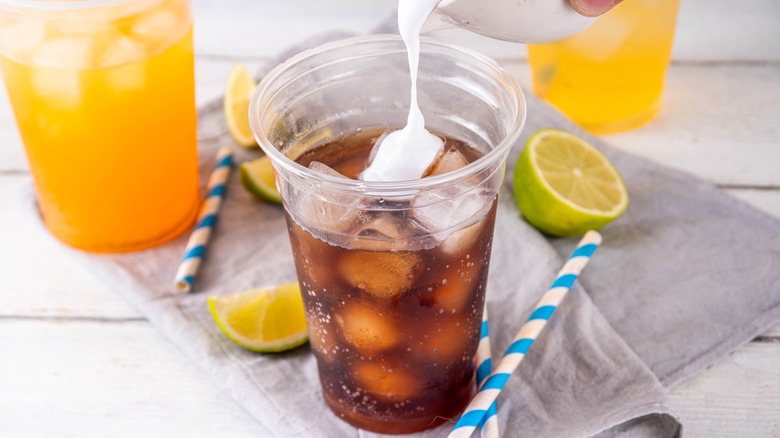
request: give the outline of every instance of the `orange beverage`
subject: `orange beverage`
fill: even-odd
[[[597,133],[608,133],[634,128],[653,118],[659,110],[666,69],[669,64],[679,0],[629,0],[621,3],[603,16],[589,28],[578,34],[558,42],[528,46],[529,60],[533,74],[534,92],[555,106],[587,130]]]
[[[141,0],[73,2],[44,2],[29,6],[9,0],[0,0],[0,64],[37,190],[39,208],[47,227],[57,238],[74,247],[98,252],[117,252],[143,249],[167,241],[191,227],[199,205],[191,16],[186,0]]]

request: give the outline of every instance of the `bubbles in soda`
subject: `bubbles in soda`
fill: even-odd
[[[296,267],[312,332],[312,346],[317,358],[324,399],[335,412],[351,424],[373,431],[401,433],[426,429],[458,414],[464,408],[473,390],[473,357],[478,343],[496,204],[495,196],[487,197],[478,186],[478,178],[463,179],[464,187],[457,187],[458,193],[465,192],[466,196],[447,200],[448,193],[402,199],[365,200],[353,194],[350,199],[340,199],[341,194],[322,194],[326,203],[331,195],[340,209],[338,220],[326,221],[311,212],[311,204],[293,203],[287,215]],[[356,179],[367,163],[372,146],[383,130],[366,130],[341,137],[305,153],[296,162],[332,176]],[[444,135],[445,147],[426,175],[451,172],[477,159],[481,154],[463,142]]]
[[[338,271],[345,281],[355,288],[379,299],[390,299],[395,298],[404,293],[412,286],[418,272],[422,267],[422,260],[419,254],[415,252],[352,251],[343,254],[338,264]]]
[[[420,379],[415,373],[401,366],[395,365],[389,365],[378,362],[368,361],[362,361],[356,363],[352,368],[356,380],[361,388],[373,396],[392,402],[402,402],[418,393],[426,389],[425,382]]]
[[[433,295],[434,304],[446,312],[452,314],[464,311],[469,303],[475,289],[478,289],[483,282],[484,270],[481,263],[475,263],[470,256],[465,257],[451,265],[445,267],[441,275],[441,282],[434,288]]]
[[[400,339],[399,332],[394,325],[392,319],[382,312],[379,307],[363,304],[359,302],[348,302],[336,314],[335,318],[337,333],[362,356],[370,358],[377,352],[388,349],[396,345]]]

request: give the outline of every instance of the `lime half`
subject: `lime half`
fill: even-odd
[[[236,63],[230,72],[227,81],[226,89],[223,102],[223,109],[228,129],[235,142],[244,147],[253,147],[257,145],[250,127],[249,116],[249,106],[251,95],[257,84],[255,80],[242,64]]]
[[[247,190],[260,199],[269,202],[279,204],[282,202],[280,194],[276,188],[274,177],[274,170],[267,156],[247,162],[241,164],[239,170],[240,179],[243,185]]]
[[[615,219],[625,210],[628,204],[628,194],[620,174],[605,156],[595,147],[583,139],[571,133],[557,129],[542,129],[533,135],[528,141],[518,160],[514,176],[514,191],[516,202],[527,221],[541,231],[550,235],[565,236],[582,234],[591,229],[598,229]]]
[[[223,333],[238,345],[250,350],[260,352],[281,352],[297,347],[307,342],[308,336],[303,305],[298,282],[217,296],[209,296],[208,306],[215,321]]]

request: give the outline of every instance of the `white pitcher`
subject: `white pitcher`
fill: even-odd
[[[483,35],[502,40],[526,43],[544,43],[562,39],[583,30],[596,20],[596,17],[585,17],[576,12],[571,6],[568,0],[442,0],[426,22],[423,32],[455,27],[464,28]]]

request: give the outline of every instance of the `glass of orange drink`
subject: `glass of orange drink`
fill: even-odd
[[[601,17],[585,31],[558,42],[528,46],[529,61],[533,75],[534,93],[545,99],[587,130],[596,133],[609,133],[632,129],[652,119],[659,111],[666,70],[670,60],[679,0],[626,0]]]
[[[189,228],[195,220],[199,204],[192,29],[192,20],[187,0],[42,0],[35,2],[0,0],[0,65],[36,187],[39,210],[47,227],[59,240],[79,249],[98,252],[124,252],[151,247],[173,238]]]

